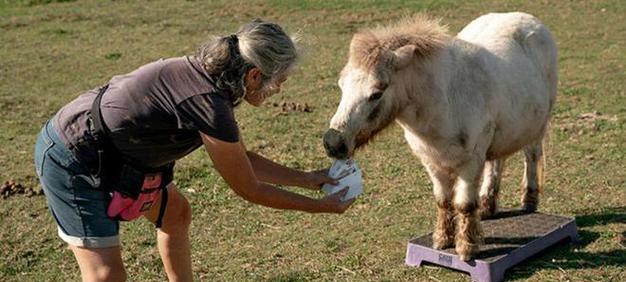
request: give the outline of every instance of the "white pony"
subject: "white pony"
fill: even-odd
[[[350,45],[349,59],[340,76],[339,85],[342,91],[341,101],[324,137],[324,145],[329,156],[342,159],[351,156],[355,150],[394,120],[402,127],[406,139],[413,152],[420,158],[431,179],[438,211],[436,230],[433,234],[433,247],[439,249],[454,245],[461,260],[470,260],[478,251],[481,240],[480,215],[487,216],[495,213],[499,185],[506,156],[523,149],[525,156],[525,170],[522,201],[524,211],[536,211],[541,180],[543,154],[542,143],[556,95],[558,78],[557,51],[554,40],[546,27],[532,15],[516,12],[484,15],[473,21],[454,38],[438,22],[421,15],[400,22],[391,26],[361,31],[354,35]]]

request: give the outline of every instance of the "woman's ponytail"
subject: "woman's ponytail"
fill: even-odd
[[[214,37],[205,43],[198,49],[197,56],[209,74],[215,79],[216,87],[223,91],[230,91],[232,104],[237,104],[245,95],[244,76],[251,68],[256,67],[260,69],[266,81],[278,74],[282,74],[288,72],[298,59],[298,53],[295,44],[291,38],[287,36],[279,25],[257,19],[246,25],[242,26],[236,34],[223,37]]]

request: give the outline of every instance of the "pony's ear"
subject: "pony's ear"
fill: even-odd
[[[412,45],[406,45],[397,49],[393,51],[392,64],[395,69],[399,70],[407,66],[415,59],[416,55],[416,51],[417,47],[411,44]]]

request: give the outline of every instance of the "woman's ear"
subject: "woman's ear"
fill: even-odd
[[[262,85],[263,79],[262,73],[259,68],[255,67],[254,67],[248,71],[245,76],[246,84],[249,90],[255,90],[260,89]]]

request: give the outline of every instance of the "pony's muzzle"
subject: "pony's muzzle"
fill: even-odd
[[[339,131],[332,128],[327,130],[323,137],[324,147],[328,156],[333,158],[340,159],[345,159],[349,156],[348,154],[349,152],[348,147],[344,139]]]

